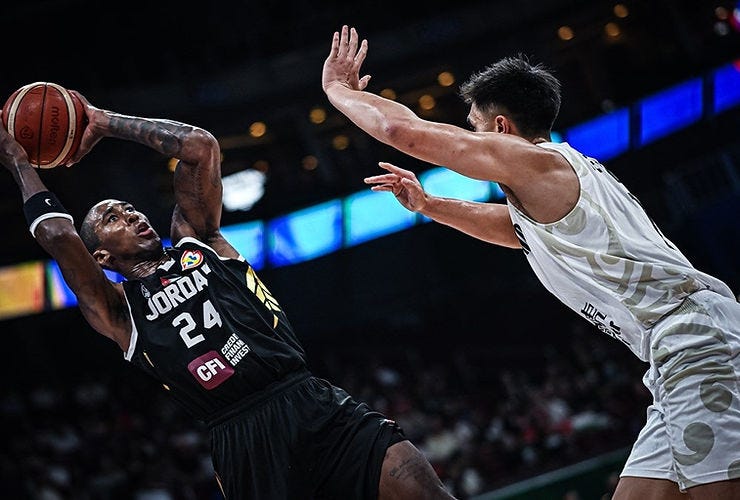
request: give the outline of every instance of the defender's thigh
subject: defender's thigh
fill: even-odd
[[[688,500],[687,495],[681,493],[676,483],[665,479],[656,479],[637,477],[622,476],[619,481],[612,499],[615,500]]]
[[[722,481],[693,487],[688,490],[688,495],[691,500],[714,500],[718,499],[727,500],[740,500],[740,479]]]

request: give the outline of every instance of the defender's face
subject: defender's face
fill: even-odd
[[[161,249],[161,241],[159,236],[151,226],[147,217],[135,209],[130,203],[118,200],[106,200],[99,203],[95,209],[95,231],[100,241],[100,248],[105,249],[113,255],[119,257],[129,258],[139,255],[145,255],[149,252]]]
[[[493,132],[497,131],[495,127],[494,121],[492,118],[496,116],[494,113],[483,113],[473,102],[468,115],[467,120],[471,127],[477,132]]]
[[[482,109],[474,103],[471,106],[467,119],[472,128],[477,132],[490,132],[510,134],[523,137],[515,123],[510,117],[508,112],[504,107],[493,104]]]

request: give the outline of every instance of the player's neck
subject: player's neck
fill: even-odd
[[[128,279],[139,279],[150,275],[154,273],[158,267],[170,259],[166,252],[162,252],[161,256],[155,259],[140,261],[132,265],[128,270],[124,270],[121,274]]]

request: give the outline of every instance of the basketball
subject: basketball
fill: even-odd
[[[79,146],[86,122],[83,102],[61,85],[49,82],[35,82],[24,86],[14,91],[6,101],[2,109],[3,126],[27,152],[31,165],[37,168],[49,169],[65,163],[75,154]]]

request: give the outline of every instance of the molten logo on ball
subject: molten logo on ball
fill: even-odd
[[[50,145],[55,145],[57,140],[59,128],[60,128],[59,123],[60,110],[58,106],[52,106],[50,110],[51,116],[50,123],[48,140]]]

